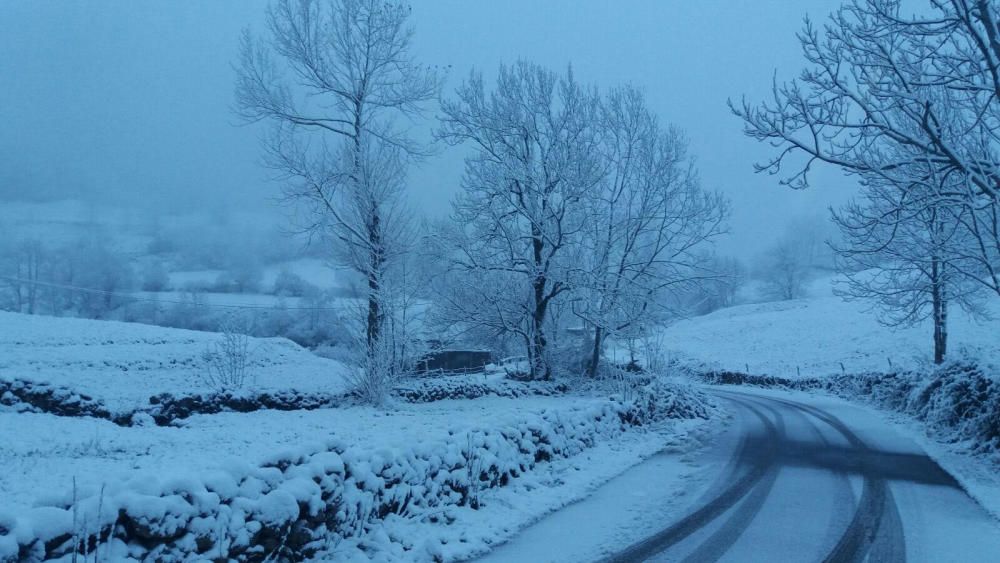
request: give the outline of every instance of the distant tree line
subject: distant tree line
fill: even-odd
[[[189,282],[177,287],[171,284],[166,262],[176,262],[175,254],[153,254],[157,238],[141,253],[125,253],[102,232],[95,232],[69,237],[61,242],[32,237],[5,237],[0,245],[0,310],[24,313],[136,322],[199,330],[217,330],[234,308],[218,306],[211,293],[267,294],[272,305],[261,305],[249,311],[255,336],[285,336],[305,346],[346,346],[342,303],[353,295],[350,288],[322,290],[291,271],[281,270],[269,286],[264,285],[262,265],[254,261],[249,266],[239,260],[231,261],[230,269],[223,269],[217,277],[201,283]]]

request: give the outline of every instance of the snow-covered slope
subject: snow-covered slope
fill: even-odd
[[[675,355],[708,363],[727,369],[788,377],[826,375],[834,373],[889,369],[889,360],[897,367],[911,365],[930,358],[932,349],[932,328],[929,322],[910,328],[894,329],[882,326],[864,302],[847,302],[832,294],[830,279],[816,282],[808,298],[789,301],[740,305],[676,323],[662,333],[662,347]],[[1000,320],[977,322],[954,310],[951,317],[950,351],[957,355],[966,349],[981,356],[1000,357]],[[1000,307],[994,307],[993,319],[1000,319]]]
[[[163,392],[178,393],[206,391],[201,376],[209,369],[203,354],[221,337],[215,333],[173,329],[140,324],[28,315],[0,312],[0,378],[15,378],[57,384],[102,400],[112,410],[131,408],[147,403],[149,397]],[[343,390],[344,366],[336,361],[321,358],[284,338],[252,339],[251,352],[256,389],[262,391],[285,390],[336,392]]]

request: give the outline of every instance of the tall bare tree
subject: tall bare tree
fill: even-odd
[[[261,40],[246,32],[242,41],[236,88],[237,112],[249,123],[265,121],[272,126],[264,142],[265,162],[284,183],[286,197],[306,212],[303,226],[308,232],[329,235],[339,244],[340,258],[364,277],[367,283],[365,341],[370,354],[379,349],[385,313],[380,295],[387,261],[394,255],[393,238],[400,232],[401,194],[407,161],[426,153],[400,123],[419,117],[439,92],[441,80],[436,72],[415,62],[410,53],[413,31],[408,25],[409,7],[384,0],[276,0],[267,10],[268,35]]]
[[[593,327],[593,344],[587,368],[588,375],[596,376],[605,338],[630,329],[650,318],[662,293],[669,290],[681,292],[714,276],[708,265],[704,246],[723,231],[729,205],[720,195],[702,190],[696,173],[686,153],[686,142],[677,130],[663,130],[656,117],[649,109],[641,92],[632,87],[613,89],[602,101],[600,116],[603,177],[587,199],[588,229],[584,240],[590,264],[579,285],[586,286],[585,296],[574,300],[576,314]]]
[[[792,300],[802,298],[806,292],[806,286],[813,274],[806,250],[806,246],[789,231],[765,251],[759,259],[756,275],[761,280],[763,293],[769,298],[779,300]]]
[[[500,68],[494,90],[487,94],[481,75],[474,73],[459,88],[455,99],[443,102],[443,115],[438,136],[451,144],[467,143],[472,146],[462,183],[463,191],[455,203],[453,217],[458,227],[450,238],[445,252],[452,261],[453,271],[463,272],[477,285],[466,290],[485,292],[478,301],[490,305],[495,318],[492,322],[500,333],[517,332],[524,340],[532,378],[549,378],[551,374],[546,329],[551,303],[572,288],[572,272],[576,267],[570,255],[584,227],[583,200],[600,179],[598,95],[577,83],[570,71],[560,76],[537,65],[523,61]],[[497,282],[479,284],[487,274]],[[496,292],[517,291],[511,295],[500,295]]]
[[[931,184],[901,186],[885,181],[865,182],[861,196],[834,214],[834,221],[842,231],[843,241],[835,246],[840,268],[846,275],[846,282],[836,289],[840,295],[872,302],[881,322],[888,326],[911,326],[928,318],[932,320],[934,361],[940,365],[947,354],[949,307],[954,304],[971,314],[983,313],[981,298],[985,286],[974,282],[964,273],[976,263],[967,257],[966,249],[972,244],[971,235],[964,223],[970,210],[961,205],[946,206],[934,191],[951,187]],[[935,175],[931,166],[920,172],[914,172],[914,177],[929,177],[945,183],[949,180]]]

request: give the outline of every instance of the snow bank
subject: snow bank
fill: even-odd
[[[743,384],[804,390],[820,390],[851,400],[859,400],[881,408],[905,414],[920,422],[936,438],[947,443],[963,443],[974,454],[984,454],[994,462],[1000,464],[1000,371],[996,367],[961,359],[927,370],[911,370],[888,373],[871,372],[816,378],[790,379],[771,376],[750,375],[731,371],[710,371],[699,375],[702,379],[715,384]]]
[[[434,444],[418,444],[402,452],[352,450],[335,441],[324,448],[281,454],[256,467],[244,465],[194,478],[172,481],[130,482],[67,504],[34,508],[16,519],[0,514],[0,562],[53,560],[87,550],[113,560],[125,559],[175,561],[206,557],[256,562],[271,558],[302,560],[328,551],[344,538],[368,538],[355,543],[360,556],[374,549],[412,559],[433,559],[441,548],[432,541],[403,545],[389,539],[376,524],[390,515],[448,524],[448,515],[440,509],[450,506],[477,507],[479,491],[504,486],[547,461],[574,456],[603,440],[610,440],[632,428],[668,418],[708,417],[711,409],[701,396],[658,382],[630,403],[612,400],[574,409],[546,411],[500,428],[477,428]]]

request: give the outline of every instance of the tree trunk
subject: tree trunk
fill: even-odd
[[[531,360],[531,379],[537,379],[548,380],[551,376],[551,369],[546,359],[547,340],[544,333],[544,323],[547,305],[543,299],[540,303],[536,301],[536,307],[532,319]]]
[[[380,297],[381,285],[380,274],[383,260],[381,248],[380,218],[376,207],[373,212],[368,234],[370,247],[369,256],[368,287],[368,304],[366,336],[369,353],[373,353],[381,334],[381,318]]]
[[[595,327],[594,340],[591,358],[587,372],[587,375],[592,378],[596,377],[598,372],[599,364],[603,342],[603,330],[601,326]]]
[[[544,333],[544,324],[547,312],[548,298],[546,291],[548,280],[545,273],[543,255],[545,242],[539,229],[536,225],[532,225],[532,245],[534,266],[536,273],[532,282],[533,286],[534,308],[532,316],[532,351],[530,355],[533,359],[531,367],[531,378],[548,380],[551,376],[551,369],[546,359],[547,340]]]
[[[935,256],[932,260],[932,304],[934,332],[934,363],[939,364],[943,363],[947,350],[947,303],[940,262]]]

